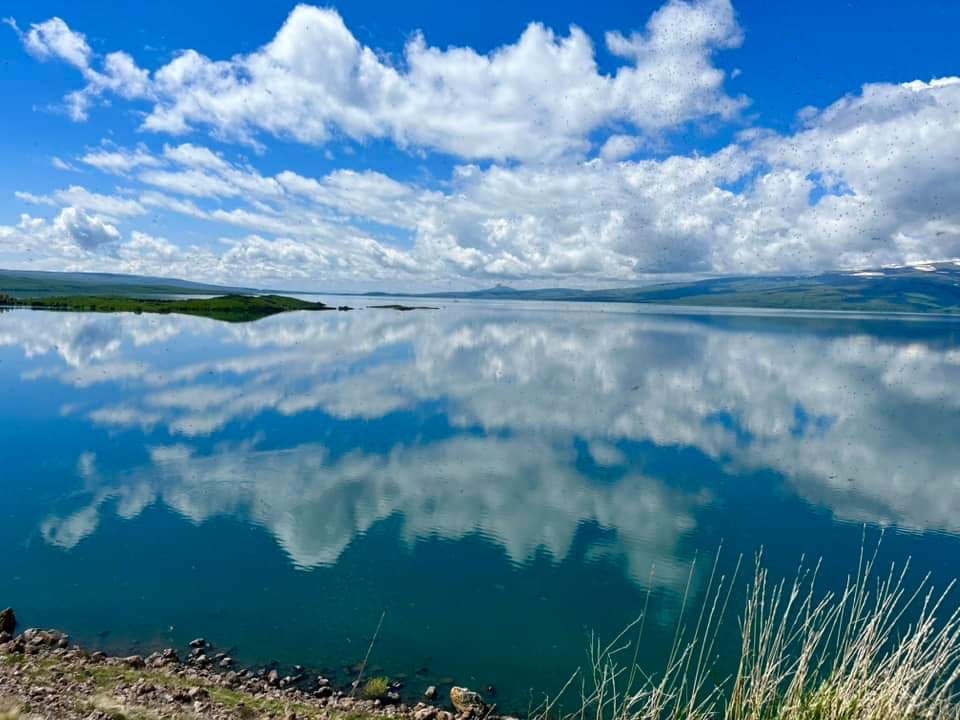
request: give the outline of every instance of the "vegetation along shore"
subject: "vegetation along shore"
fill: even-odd
[[[960,716],[960,611],[950,609],[952,584],[942,591],[935,590],[928,577],[912,582],[909,563],[880,568],[875,558],[862,555],[858,568],[839,592],[821,592],[817,586],[819,566],[801,567],[794,580],[774,580],[757,559],[752,582],[743,587],[736,580],[710,571],[701,606],[682,613],[668,661],[660,673],[641,667],[645,613],[608,644],[591,640],[585,669],[577,670],[557,695],[529,713],[533,720],[904,720],[957,720]],[[17,635],[14,611],[0,612],[0,719],[44,718],[103,720],[179,718],[260,718],[350,720],[387,717],[415,720],[491,720],[502,717],[489,697],[454,685],[443,707],[434,686],[421,698],[403,697],[403,683],[382,677],[365,677],[366,660],[345,687],[336,688],[330,680],[295,666],[288,675],[274,668],[243,669],[200,637],[190,643],[183,660],[172,647],[147,656],[111,657],[73,645],[63,632],[28,629]],[[742,640],[732,672],[724,674],[717,665],[719,632],[734,621]]]
[[[0,720],[54,719],[59,720],[147,720],[201,718],[220,720],[271,718],[287,720],[362,720],[388,717],[403,720],[501,719],[479,694],[457,686],[450,690],[447,708],[441,707],[436,687],[428,688],[421,701],[410,704],[401,701],[402,683],[381,677],[365,677],[362,669],[347,687],[338,688],[328,679],[294,666],[286,675],[273,668],[241,668],[225,653],[216,651],[205,639],[197,638],[182,653],[171,647],[149,655],[120,657],[90,651],[72,643],[67,635],[55,630],[27,629],[15,635],[15,612],[9,608],[0,614]]]
[[[350,310],[347,306],[337,307],[280,295],[228,295],[206,298],[173,299],[165,298],[145,298],[114,296],[62,296],[27,298],[0,295],[0,307],[23,307],[47,310],[97,312],[123,312],[169,314],[173,313],[199,316],[231,322],[245,322],[284,312],[302,311]]]

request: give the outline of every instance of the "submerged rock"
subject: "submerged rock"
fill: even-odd
[[[0,632],[4,632],[14,634],[17,622],[15,614],[12,608],[6,608],[0,612]]]
[[[435,700],[438,694],[438,691],[436,685],[431,685],[424,691],[424,697],[428,700]]]

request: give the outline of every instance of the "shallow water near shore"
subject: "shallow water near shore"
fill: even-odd
[[[914,576],[930,572],[939,585],[960,574],[960,322],[951,319],[660,310],[631,306],[441,301],[435,311],[398,312],[363,308],[383,301],[351,299],[351,313],[289,313],[238,326],[192,317],[14,311],[0,314],[0,554],[0,605],[14,605],[24,625],[59,627],[82,641],[116,651],[179,645],[201,635],[246,663],[300,663],[349,681],[345,668],[362,660],[383,612],[385,617],[371,655],[371,673],[406,677],[411,692],[427,684],[494,685],[501,709],[522,709],[559,687],[584,660],[588,630],[609,638],[639,613],[651,592],[642,662],[651,672],[662,666],[689,577],[691,606],[700,601],[717,548],[722,575],[761,548],[773,572],[792,577],[801,556],[824,557],[821,586],[839,588],[857,563],[863,536],[888,528],[880,550],[883,561],[912,558]],[[735,645],[735,626],[721,647]]]

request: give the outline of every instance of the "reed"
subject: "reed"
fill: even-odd
[[[909,560],[881,570],[877,562],[878,543],[871,553],[861,550],[857,571],[849,576],[842,592],[819,591],[817,581],[821,563],[801,564],[792,580],[774,581],[758,554],[740,613],[733,615],[741,563],[730,577],[718,576],[719,552],[710,572],[702,607],[689,609],[693,568],[684,593],[679,620],[666,666],[655,675],[646,674],[638,661],[647,609],[609,644],[590,638],[587,668],[574,674],[563,691],[579,686],[580,698],[576,711],[560,715],[567,720],[935,720],[960,718],[957,690],[960,673],[960,611],[946,609],[953,583],[937,592],[928,574],[917,582],[908,581]],[[725,623],[738,622],[741,641],[733,672],[718,680],[718,636]],[[537,720],[555,717],[556,700],[533,713]]]

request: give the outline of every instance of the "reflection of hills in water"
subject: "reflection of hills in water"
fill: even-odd
[[[645,470],[648,455],[664,448],[691,448],[712,461],[716,474],[771,470],[785,477],[797,493],[843,519],[887,523],[920,530],[960,531],[960,452],[950,438],[960,413],[960,353],[951,324],[657,316],[627,312],[567,312],[463,305],[427,315],[287,315],[236,328],[196,319],[13,313],[0,324],[0,345],[19,346],[32,360],[24,378],[72,386],[64,412],[115,433],[135,432],[150,450],[136,467],[120,466],[104,452],[77,459],[91,501],[83,510],[49,516],[41,529],[48,542],[71,548],[96,529],[102,503],[115,498],[117,513],[130,518],[159,500],[196,522],[221,514],[240,515],[268,528],[299,567],[334,563],[351,539],[387,516],[400,515],[407,540],[432,535],[454,538],[479,532],[500,542],[518,563],[545,547],[556,558],[565,558],[579,524],[594,523],[613,532],[613,539],[595,551],[625,556],[633,577],[643,577],[656,560],[659,581],[674,585],[683,576],[674,552],[681,537],[695,528],[698,509],[717,500],[710,476],[680,483],[685,471]],[[318,439],[317,426],[342,430]]]

